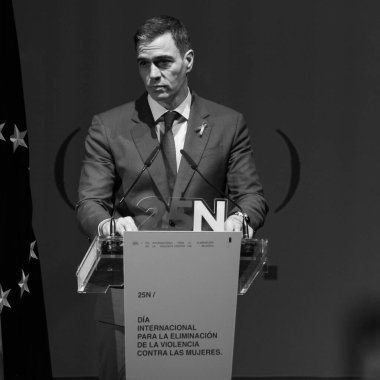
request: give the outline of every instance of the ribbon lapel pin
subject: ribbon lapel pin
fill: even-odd
[[[204,132],[205,128],[207,128],[207,122],[205,121],[203,121],[202,125],[196,128],[196,132],[200,134],[199,135],[201,138]]]

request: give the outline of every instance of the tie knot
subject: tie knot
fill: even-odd
[[[175,119],[177,118],[179,114],[175,111],[167,111],[164,115],[165,133],[171,129]]]

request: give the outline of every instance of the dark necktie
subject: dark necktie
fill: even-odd
[[[169,111],[164,114],[165,134],[161,138],[161,142],[162,150],[164,161],[166,168],[168,182],[170,194],[174,193],[173,192],[177,171],[176,154],[174,138],[172,128],[174,121],[180,115],[175,111]]]

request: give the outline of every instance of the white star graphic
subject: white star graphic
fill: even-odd
[[[30,250],[29,261],[32,257],[33,258],[38,260],[38,258],[35,252],[34,251],[34,247],[36,243],[36,241],[33,241],[30,245]]]
[[[30,293],[27,282],[28,282],[29,276],[28,274],[26,277],[22,269],[22,278],[18,284],[20,286],[21,292],[20,298],[22,298],[24,291],[26,291]]]
[[[18,146],[22,146],[26,148],[28,148],[24,140],[25,134],[26,136],[27,131],[21,132],[18,129],[16,125],[14,125],[14,133],[11,137],[10,135],[10,139],[13,143],[13,152],[14,150],[14,153]]]
[[[4,306],[11,308],[11,307],[7,299],[8,295],[11,290],[10,289],[4,292],[3,291],[3,290],[0,284],[0,316],[2,311],[2,310]]]
[[[1,123],[3,124],[0,124],[0,140],[6,141],[6,140],[1,132],[5,125],[5,123]]]

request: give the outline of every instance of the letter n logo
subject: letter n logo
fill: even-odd
[[[227,200],[215,200],[214,204],[214,208],[215,212],[213,214],[206,204],[201,200],[194,200],[194,212],[193,227],[193,231],[202,231],[202,220],[204,219],[208,224],[213,231],[220,232],[224,231],[224,225],[226,214],[226,210]]]

